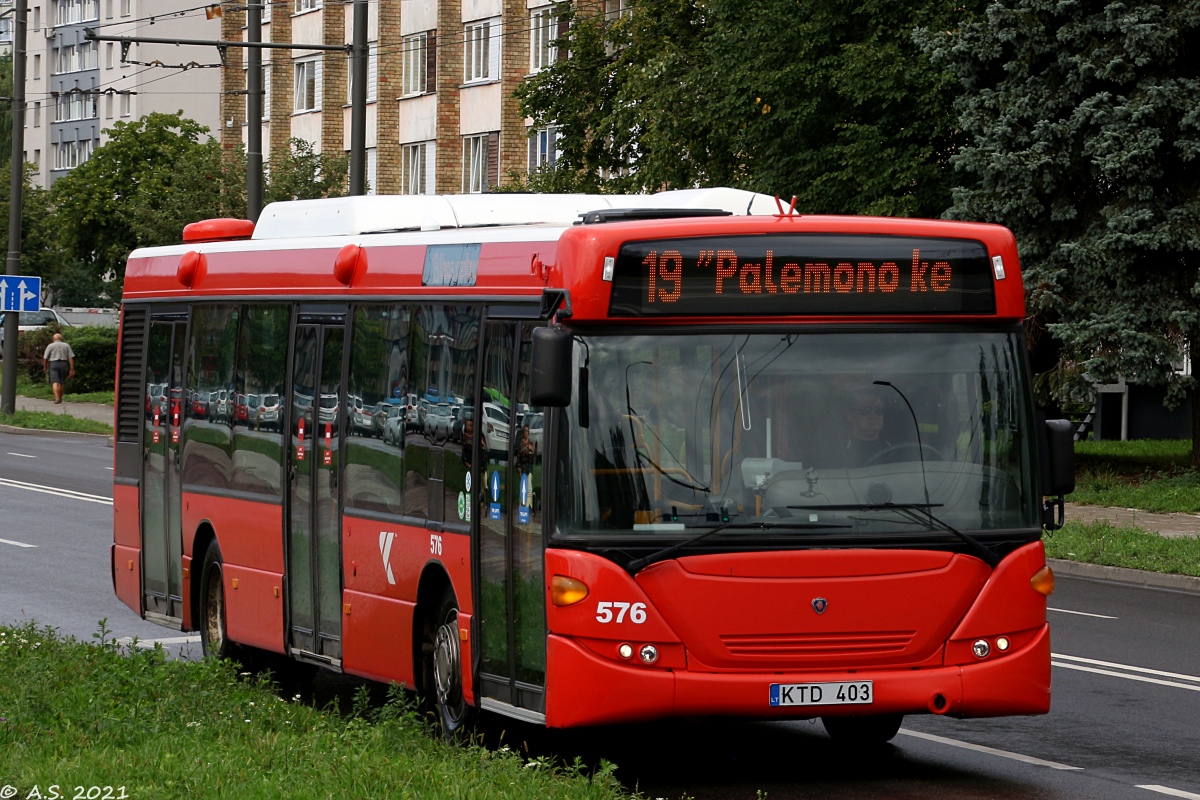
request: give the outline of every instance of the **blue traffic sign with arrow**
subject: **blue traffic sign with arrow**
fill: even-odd
[[[0,312],[9,311],[40,311],[41,281],[40,277],[6,276],[0,276]]]

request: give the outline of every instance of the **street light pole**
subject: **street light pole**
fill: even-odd
[[[368,39],[368,9],[367,0],[355,0],[353,15],[351,68],[352,72],[351,123],[351,153],[349,183],[349,193],[353,196],[365,195],[366,111],[369,48]]]
[[[257,223],[263,204],[262,110],[264,105],[262,73],[262,48],[250,46],[246,50],[247,62],[247,216],[250,221]],[[247,5],[247,43],[261,43],[261,4],[253,1]]]
[[[11,154],[10,209],[8,248],[6,264],[6,275],[15,276],[21,275],[21,227],[23,204],[24,162],[24,134],[26,26],[27,0],[15,0],[13,10],[12,150]],[[11,415],[15,410],[17,367],[17,351],[19,327],[19,311],[5,313],[2,375],[3,385],[0,391],[0,412]]]

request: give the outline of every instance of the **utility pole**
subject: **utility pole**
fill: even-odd
[[[367,0],[355,0],[353,12],[352,46],[351,149],[349,184],[349,195],[357,196],[365,194],[366,116],[369,47],[368,42],[368,9]]]
[[[9,238],[6,265],[6,275],[15,276],[21,275],[21,228],[23,204],[24,164],[24,134],[26,28],[27,0],[15,0],[13,10],[12,152],[11,161]],[[15,410],[17,371],[17,351],[19,328],[19,311],[5,313],[2,375],[3,385],[0,391],[0,412],[11,415]]]
[[[255,223],[258,219],[263,205],[262,113],[263,109],[262,50],[252,46],[247,49],[247,202],[247,218]],[[247,4],[247,44],[261,44],[261,4],[255,0]]]

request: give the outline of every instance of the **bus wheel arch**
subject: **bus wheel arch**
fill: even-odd
[[[429,565],[423,574],[418,589],[418,600],[413,622],[414,662],[414,681],[422,703],[434,717],[436,724],[443,738],[454,739],[471,725],[475,710],[466,703],[463,683],[462,652],[458,627],[458,600],[448,576],[440,566]]]
[[[191,578],[189,585],[187,601],[190,613],[190,630],[199,631],[201,625],[200,608],[203,565],[208,549],[216,540],[215,532],[210,524],[206,521],[199,525],[194,535],[191,550]]]

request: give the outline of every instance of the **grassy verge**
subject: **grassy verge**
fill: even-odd
[[[1047,533],[1043,538],[1048,557],[1102,565],[1200,577],[1200,540],[1189,538],[1169,538],[1134,527],[1116,527],[1104,522],[1089,523],[1068,521],[1061,530]]]
[[[113,797],[138,798],[321,797],[394,798],[561,798],[607,800],[624,796],[607,762],[589,777],[579,765],[560,769],[548,759],[524,760],[511,751],[451,746],[433,738],[401,690],[393,690],[382,707],[369,702],[365,688],[356,698],[349,717],[278,697],[264,681],[240,680],[230,662],[166,660],[161,650],[124,650],[98,633],[99,646],[66,639],[30,625],[20,628],[0,627],[0,778],[0,787],[16,787],[15,797],[27,797],[36,788],[46,797],[49,785],[58,785],[64,797],[74,796],[74,787],[114,786]]]
[[[30,429],[63,431],[83,433],[112,434],[112,426],[91,420],[77,418],[60,413],[17,410],[12,414],[0,414],[0,424]]]
[[[1141,509],[1156,512],[1200,512],[1200,474],[1190,467],[1191,441],[1138,440],[1123,442],[1116,441],[1080,442],[1076,444],[1077,490],[1067,498],[1070,502]]]
[[[18,375],[16,395],[39,399],[53,400],[53,390],[49,383],[40,381],[30,381],[25,375]],[[75,393],[70,392],[71,382],[66,383],[66,399],[73,402],[85,402],[102,403],[110,405],[114,403],[114,391],[103,392]]]

